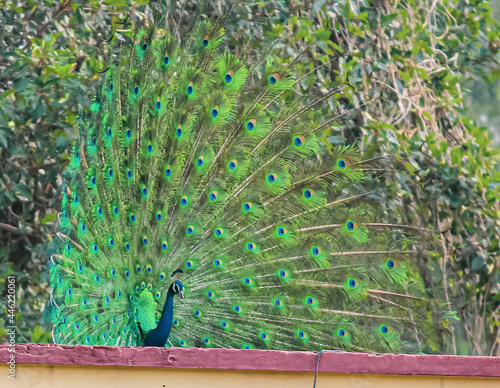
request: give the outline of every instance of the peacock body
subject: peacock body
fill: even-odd
[[[331,151],[323,149],[317,136],[336,119],[332,117],[319,117],[316,108],[339,91],[330,91],[311,97],[300,96],[292,65],[285,66],[270,58],[247,68],[244,53],[239,58],[222,48],[224,29],[205,20],[188,36],[179,41],[165,29],[153,27],[138,28],[132,46],[122,47],[103,76],[102,86],[91,109],[92,114],[81,123],[80,138],[74,145],[65,177],[59,225],[52,244],[50,272],[53,337],[56,343],[131,346],[135,345],[250,348],[402,351],[420,347],[420,330],[428,321],[421,283],[409,274],[411,250],[403,226],[385,223],[370,190],[370,171],[381,159],[362,160],[355,148],[339,147]]]

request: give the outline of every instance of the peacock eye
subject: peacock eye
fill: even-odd
[[[348,281],[349,287],[354,289],[359,287],[359,281],[357,279],[351,278]]]
[[[234,75],[232,71],[230,71],[226,73],[224,77],[224,81],[228,84],[230,84],[233,80],[233,75]]]
[[[180,202],[183,207],[186,207],[188,204],[189,197],[187,195],[183,195],[185,196],[181,197]]]
[[[250,202],[245,202],[242,206],[244,212],[250,212],[252,210],[253,206],[254,205]]]
[[[257,120],[253,119],[246,122],[246,129],[250,132],[251,132],[255,129],[256,125],[256,121]]]
[[[279,176],[275,173],[271,173],[267,175],[267,180],[269,184],[273,184],[277,181],[278,177]]]
[[[337,164],[340,169],[344,169],[348,167],[350,164],[349,160],[347,159],[339,159],[337,163]]]
[[[129,140],[130,139],[132,135],[132,132],[129,128],[126,132],[126,136]]]
[[[149,274],[150,273],[152,272],[152,266],[151,265],[147,265],[146,270]]]
[[[204,158],[205,157],[202,156],[198,157],[196,162],[198,167],[203,167],[204,165]]]
[[[346,329],[340,328],[337,332],[337,334],[340,338],[345,339],[349,338],[349,333]]]
[[[189,83],[186,89],[186,92],[188,96],[189,96],[193,95],[194,91],[194,88],[193,83]]]
[[[212,118],[216,119],[219,115],[219,107],[217,106],[211,109],[211,114]]]
[[[305,200],[307,200],[311,199],[315,195],[315,191],[312,189],[305,189],[303,193]]]
[[[314,246],[313,246],[311,250],[313,256],[318,256],[322,253],[322,249],[320,247]]]
[[[397,260],[393,259],[388,259],[386,263],[387,268],[390,270],[394,270],[398,268],[399,268],[399,262]]]
[[[165,55],[163,59],[163,64],[166,66],[170,65],[169,64],[169,56]]]
[[[213,202],[217,200],[217,193],[218,192],[214,191],[210,193],[209,196],[209,200]]]
[[[135,86],[133,92],[135,96],[136,94],[136,97],[139,93],[139,87],[137,86]]]
[[[209,46],[209,38],[207,34],[202,41],[202,45],[205,49],[206,48]]]
[[[315,298],[311,296],[307,296],[305,301],[307,305],[314,307],[316,307],[318,303],[316,299]]]
[[[288,231],[287,228],[283,227],[279,227],[278,226],[277,231],[278,236],[282,237],[286,235]]]
[[[238,162],[236,159],[232,159],[234,160],[231,160],[228,164],[229,169],[232,171],[233,171],[237,168]]]
[[[142,47],[142,50],[145,51],[147,50],[148,46],[147,42],[146,44],[145,42]]]
[[[358,226],[357,222],[353,221],[347,221],[346,224],[346,226],[349,231],[353,231],[357,229],[358,227]]]
[[[278,74],[274,74],[270,76],[269,77],[269,83],[272,85],[276,85],[278,83],[279,79],[279,75]]]
[[[305,140],[305,137],[301,135],[299,136],[294,137],[294,144],[296,147],[300,147],[304,144]]]

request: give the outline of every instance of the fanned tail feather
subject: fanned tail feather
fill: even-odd
[[[385,222],[376,199],[384,194],[370,189],[371,173],[385,169],[383,160],[364,160],[354,147],[340,147],[330,152],[321,144],[322,131],[334,118],[318,118],[319,109],[340,91],[331,89],[311,99],[302,97],[291,66],[284,66],[271,58],[249,69],[244,57],[237,57],[222,48],[224,29],[205,20],[181,42],[169,31],[154,27],[138,28],[132,46],[122,48],[103,77],[103,84],[74,148],[66,174],[59,228],[52,245],[51,275],[54,333],[56,343],[80,344],[141,345],[145,334],[158,323],[173,269],[183,268],[186,299],[176,302],[169,343],[173,346],[288,349],[341,349],[359,351],[399,351],[420,345],[419,332],[428,325],[428,308],[421,282],[408,276],[413,248],[407,233],[416,227]]]

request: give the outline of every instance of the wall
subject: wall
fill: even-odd
[[[6,368],[1,368],[4,376],[0,376],[0,387],[14,386],[40,388],[89,388],[139,387],[178,388],[203,387],[209,388],[244,387],[313,387],[317,354],[312,352],[292,352],[248,350],[163,348],[124,348],[79,346],[75,347],[41,344],[16,344],[16,356],[15,381],[8,380]],[[500,358],[486,357],[387,355],[335,352],[324,352],[320,358],[317,388],[335,387],[350,388],[414,388],[418,387],[439,388],[487,388],[500,387]],[[7,345],[0,345],[0,362],[5,363],[10,355]]]

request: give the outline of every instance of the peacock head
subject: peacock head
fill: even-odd
[[[171,276],[176,278],[174,279],[177,279],[171,284],[170,289],[169,291],[173,293],[174,295],[178,295],[182,300],[184,298],[183,285],[181,281],[180,282],[180,277],[183,272],[181,269],[178,269],[173,272]]]

